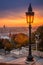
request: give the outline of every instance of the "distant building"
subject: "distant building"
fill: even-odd
[[[10,40],[10,37],[6,36],[0,36],[1,39],[6,39]]]

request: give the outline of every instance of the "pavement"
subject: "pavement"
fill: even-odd
[[[29,64],[26,63],[26,59],[28,54],[27,51],[28,50],[27,48],[25,52],[25,48],[23,51],[23,53],[21,53],[22,51],[21,49],[20,55],[17,49],[16,52],[14,49],[14,52],[13,50],[14,54],[12,53],[10,54],[4,55],[0,55],[0,64],[2,62],[3,63],[15,65],[15,64],[18,65],[43,65],[43,57],[42,59],[39,55],[40,55],[38,52],[34,51],[33,52],[32,54],[34,58],[34,62],[32,63],[29,62]],[[38,55],[36,54],[38,53]],[[18,52],[18,53],[17,54],[17,52]]]
[[[27,64],[26,61],[26,57],[23,57],[15,60],[13,60],[9,62],[5,62],[8,64],[13,64],[24,65],[43,65],[43,58],[37,58],[39,59],[34,58],[34,62],[32,63]]]

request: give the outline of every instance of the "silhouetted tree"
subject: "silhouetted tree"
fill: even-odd
[[[43,51],[43,26],[39,26],[36,31],[37,33],[38,35],[39,33],[39,39],[38,50]]]
[[[0,39],[0,49],[4,48],[3,47],[3,39]]]

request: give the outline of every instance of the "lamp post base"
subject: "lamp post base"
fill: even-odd
[[[35,63],[35,61],[25,61],[25,63],[31,65]]]
[[[26,60],[25,62],[28,64],[30,64],[30,65],[34,63],[34,60],[32,55],[29,55]]]

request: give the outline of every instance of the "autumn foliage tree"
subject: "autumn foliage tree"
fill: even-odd
[[[19,47],[26,46],[28,43],[28,36],[26,34],[20,33],[16,35],[14,39],[14,41],[16,44],[16,48],[21,48]]]
[[[12,50],[14,45],[7,39],[4,39],[3,42],[3,47],[5,50],[6,51],[7,50],[8,51]]]

